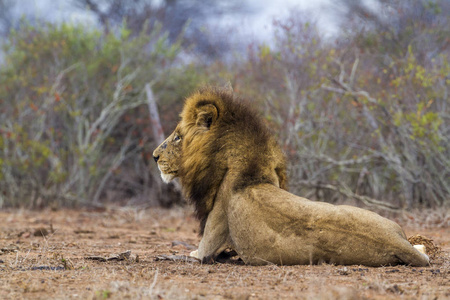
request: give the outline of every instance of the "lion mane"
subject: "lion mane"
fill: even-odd
[[[203,234],[206,219],[214,204],[214,200],[227,172],[231,172],[231,189],[236,192],[249,186],[264,183],[273,184],[284,189],[287,187],[285,158],[281,150],[266,126],[247,102],[234,97],[231,91],[217,88],[204,88],[187,99],[181,116],[180,131],[183,138],[183,145],[190,145],[183,148],[183,152],[181,156],[179,174],[185,197],[194,203],[198,219],[201,221],[200,233]]]
[[[166,183],[176,177],[180,179],[184,194],[194,205],[200,224],[200,233],[202,237],[198,250],[191,254],[205,262],[211,262],[227,248],[235,251],[248,264],[258,265],[270,263],[281,264],[314,264],[324,262],[338,264],[361,264],[371,266],[406,264],[423,267],[429,264],[428,257],[414,248],[407,240],[403,231],[398,224],[367,210],[345,205],[338,206],[309,200],[287,192],[286,161],[281,149],[267,126],[249,104],[235,96],[231,90],[208,87],[196,92],[186,99],[176,130],[152,153]]]

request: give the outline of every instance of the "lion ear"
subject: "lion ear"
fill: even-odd
[[[231,93],[235,92],[233,90],[233,88],[231,82],[232,81],[228,81],[223,87],[224,90]]]
[[[197,112],[197,116],[196,125],[202,127],[206,128],[204,129],[209,129],[214,122],[216,121],[218,114],[217,108],[213,105],[211,104],[207,104],[200,107]]]

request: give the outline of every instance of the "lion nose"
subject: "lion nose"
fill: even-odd
[[[157,161],[158,163],[159,157],[159,156],[153,156],[153,157],[156,163]]]

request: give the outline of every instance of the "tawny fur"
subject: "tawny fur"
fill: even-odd
[[[324,262],[338,264],[361,264],[371,266],[406,264],[417,266],[428,266],[428,258],[412,247],[397,224],[372,212],[354,207],[314,202],[286,192],[286,167],[284,155],[263,121],[249,105],[238,99],[230,91],[211,88],[205,88],[187,98],[181,116],[181,120],[174,132],[154,152],[164,179],[180,178],[184,194],[195,206],[203,236],[196,255],[205,262],[210,262],[226,248],[233,248],[246,263],[257,265],[270,263],[281,264],[314,264]]]

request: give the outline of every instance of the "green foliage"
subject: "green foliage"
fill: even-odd
[[[124,190],[136,190],[141,181],[150,185],[143,157],[151,160],[151,131],[143,86],[150,82],[157,98],[162,123],[167,134],[174,128],[185,97],[200,85],[224,85],[231,80],[235,93],[254,102],[278,136],[290,162],[290,187],[293,192],[321,200],[332,201],[352,195],[381,199],[399,206],[436,206],[448,203],[450,196],[450,108],[448,104],[450,60],[447,48],[449,32],[448,17],[444,1],[405,1],[395,0],[388,3],[380,10],[390,18],[380,18],[363,3],[351,1],[355,11],[373,13],[372,18],[355,18],[356,22],[366,21],[365,30],[359,30],[351,20],[345,27],[354,30],[333,44],[322,41],[314,22],[303,22],[294,12],[288,19],[275,22],[275,34],[271,43],[259,45],[251,43],[248,57],[226,63],[189,55],[178,61],[180,53],[189,54],[189,48],[179,39],[171,42],[158,24],[139,33],[133,32],[125,23],[108,34],[81,26],[65,23],[58,25],[46,24],[34,27],[25,22],[4,41],[4,63],[0,72],[0,205],[32,207],[54,203],[66,205],[99,201],[104,191],[121,185]],[[139,179],[130,179],[130,174],[140,174]]]
[[[353,39],[359,47],[374,54],[388,55],[397,58],[403,57],[407,54],[411,47],[414,51],[419,52],[421,64],[429,52],[439,51],[445,49],[448,42],[447,38],[450,32],[448,24],[449,18],[448,12],[442,10],[448,10],[448,4],[446,0],[429,1],[425,0],[404,1],[400,0],[382,1],[377,1],[380,8],[374,11],[364,2],[349,4],[353,2],[344,0],[342,1],[353,8],[358,16],[352,15],[351,20],[346,24],[348,28],[360,27],[360,22],[366,24],[365,29],[352,34]]]
[[[277,25],[276,43],[270,47],[263,45],[251,54],[247,64],[238,68],[235,88],[257,103],[280,138],[290,162],[290,187],[293,192],[327,201],[332,201],[351,194],[362,195],[391,202],[398,206],[441,205],[450,200],[450,141],[448,120],[450,113],[448,102],[449,87],[448,80],[449,69],[448,52],[437,53],[431,61],[426,61],[422,58],[424,49],[419,49],[417,44],[408,45],[401,56],[396,46],[387,41],[395,38],[389,28],[383,28],[383,33],[376,30],[356,33],[353,39],[366,41],[361,48],[353,48],[352,44],[340,47],[322,43],[319,35],[311,24],[303,24],[294,17]],[[429,35],[433,37],[443,28],[436,27]],[[415,26],[414,31],[401,33],[411,36],[418,33]],[[325,184],[334,188],[320,188]]]
[[[6,200],[3,205],[34,205],[49,203],[74,204],[78,201],[85,202],[98,199],[112,171],[116,169],[128,158],[138,156],[141,138],[132,133],[136,131],[136,124],[123,122],[122,117],[144,103],[143,86],[148,82],[157,78],[172,65],[180,50],[180,43],[168,44],[166,36],[157,28],[149,34],[144,32],[133,37],[125,25],[119,30],[119,35],[111,34],[105,35],[97,30],[65,23],[60,25],[46,24],[36,27],[23,23],[19,29],[12,32],[4,45],[5,65],[0,71],[0,172],[0,186]]]
[[[96,291],[95,294],[96,298],[101,299],[107,299],[111,297],[112,296],[112,292],[108,290],[103,290],[99,291]]]

